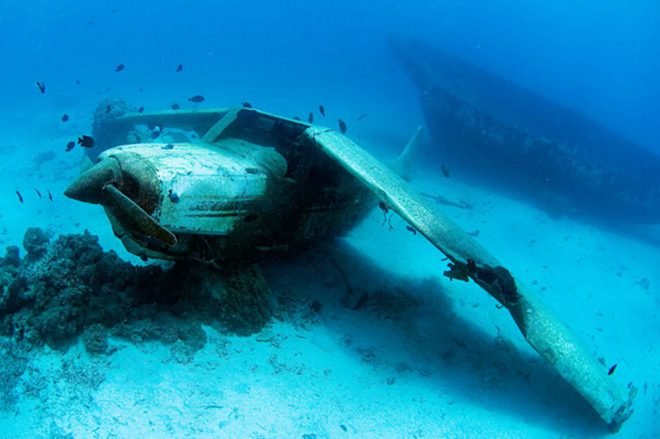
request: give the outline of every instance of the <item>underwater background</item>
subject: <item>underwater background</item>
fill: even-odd
[[[62,192],[79,173],[83,149],[65,150],[67,143],[91,132],[93,112],[103,99],[121,99],[148,112],[169,109],[175,102],[184,109],[238,106],[247,101],[257,108],[289,117],[316,114],[317,122],[338,130],[337,119],[347,122],[347,135],[381,159],[396,156],[425,117],[420,106],[420,92],[388,46],[388,37],[411,37],[457,56],[583,115],[660,156],[660,4],[656,1],[338,1],[31,1],[0,1],[0,160],[1,164],[0,245],[20,247],[20,257],[11,250],[0,262],[1,305],[0,437],[17,437],[602,437],[611,434],[590,407],[525,343],[509,317],[472,284],[453,282],[441,275],[447,264],[432,246],[410,233],[397,217],[386,227],[377,208],[347,236],[325,243],[305,254],[268,263],[250,282],[267,283],[276,304],[246,334],[234,329],[202,279],[169,273],[169,266],[146,264],[128,253],[114,236],[101,208],[66,199]],[[607,226],[586,220],[550,215],[530,203],[461,179],[462,169],[453,167],[443,176],[444,158],[427,134],[411,185],[421,191],[467,202],[471,209],[438,206],[540,292],[540,297],[606,367],[617,365],[612,377],[637,388],[633,415],[616,434],[621,437],[660,437],[660,354],[657,348],[660,271],[660,228],[655,224]],[[27,306],[8,302],[12,287],[31,291]],[[109,299],[89,301],[89,290],[102,291]],[[323,105],[328,116],[320,120],[317,106]],[[195,94],[206,98],[199,104],[188,100]],[[47,263],[38,261],[40,252],[50,255]],[[182,305],[179,292],[193,295]],[[364,292],[372,299],[358,307]],[[37,332],[31,337],[19,332],[27,328]]]

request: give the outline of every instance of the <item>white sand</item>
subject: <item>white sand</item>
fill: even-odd
[[[376,210],[358,227],[335,245],[324,245],[309,255],[263,268],[274,291],[292,290],[303,301],[319,300],[323,306],[317,319],[303,326],[275,320],[257,337],[226,336],[207,326],[208,343],[187,363],[168,347],[155,341],[135,346],[123,340],[111,339],[111,346],[119,348],[111,356],[90,358],[79,344],[64,354],[48,350],[32,359],[23,381],[41,389],[20,398],[15,413],[0,412],[0,437],[46,437],[69,433],[76,437],[264,437],[391,437],[591,437],[608,435],[605,426],[581,398],[550,370],[526,344],[506,312],[476,286],[442,278],[443,257],[420,237],[412,235],[398,218],[392,219],[393,231],[382,225],[382,213]],[[660,249],[634,238],[566,219],[553,219],[530,206],[448,179],[421,174],[414,184],[422,190],[473,203],[473,211],[441,206],[469,231],[479,230],[479,240],[542,296],[543,300],[606,365],[619,364],[612,378],[639,387],[634,416],[624,425],[618,437],[658,437],[657,421],[660,396],[660,357],[657,344],[660,273]],[[0,245],[19,244],[26,226],[37,225],[57,233],[81,232],[85,228],[100,236],[101,244],[124,255],[100,208],[73,202],[60,195],[67,182],[77,171],[75,153],[63,153],[68,136],[55,133],[46,145],[37,135],[6,119],[4,128],[14,133],[0,151],[7,164],[0,204]],[[351,288],[376,298],[366,310],[354,311],[341,306],[347,288],[330,258],[346,270]],[[31,172],[33,154],[52,148],[57,158],[44,164],[41,173]],[[415,298],[420,305],[392,309],[383,298],[388,294]],[[53,202],[37,198],[33,188],[49,188],[55,197]],[[23,192],[26,202],[19,206],[13,190]]]

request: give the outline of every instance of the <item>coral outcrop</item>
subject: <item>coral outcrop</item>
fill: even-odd
[[[227,332],[248,335],[259,331],[271,319],[270,291],[262,275],[254,266],[233,270],[225,281],[222,274],[199,265],[178,264],[167,270],[155,265],[135,266],[122,260],[113,252],[104,252],[95,236],[88,233],[60,236],[52,242],[46,233],[36,228],[29,228],[24,237],[25,258],[21,258],[17,246],[8,247],[5,256],[0,259],[0,335],[28,348],[46,344],[53,348],[64,349],[81,335],[85,348],[92,354],[103,354],[109,351],[109,336],[121,337],[137,343],[146,340],[155,340],[178,346],[188,357],[204,346],[206,335],[202,327],[203,323],[216,325]]]

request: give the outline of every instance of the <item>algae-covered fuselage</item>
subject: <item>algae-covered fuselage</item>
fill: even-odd
[[[299,121],[276,116],[250,108],[213,110],[173,111],[148,114],[123,111],[106,117],[107,111],[97,112],[94,133],[98,148],[89,151],[95,164],[81,175],[67,190],[67,195],[80,200],[104,205],[115,233],[131,253],[152,258],[212,260],[216,262],[249,258],[267,251],[291,249],[328,235],[339,233],[356,223],[375,203],[369,191],[344,169],[312,145],[303,134],[309,125]]]

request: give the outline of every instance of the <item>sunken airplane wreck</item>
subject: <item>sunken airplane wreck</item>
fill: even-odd
[[[449,268],[444,274],[452,279],[472,280],[508,310],[529,344],[568,382],[582,395],[608,425],[615,430],[631,415],[634,387],[627,389],[583,347],[527,287],[485,249],[387,167],[344,135],[333,130],[249,108],[165,112],[152,114],[123,111],[96,118],[94,134],[97,146],[87,151],[95,163],[78,177],[64,193],[73,199],[103,205],[115,233],[130,252],[146,258],[211,260],[220,266],[264,252],[280,250],[342,231],[353,225],[379,202],[380,206],[395,212],[447,257]],[[158,127],[159,136],[154,140],[149,137],[149,127]]]
[[[569,110],[546,98],[522,88],[492,73],[416,40],[391,37],[389,41],[390,50],[401,62],[420,92],[420,103],[438,156],[468,177],[492,187],[499,187],[532,200],[549,213],[593,218],[623,223],[660,223],[660,157],[613,132],[575,111]]]

